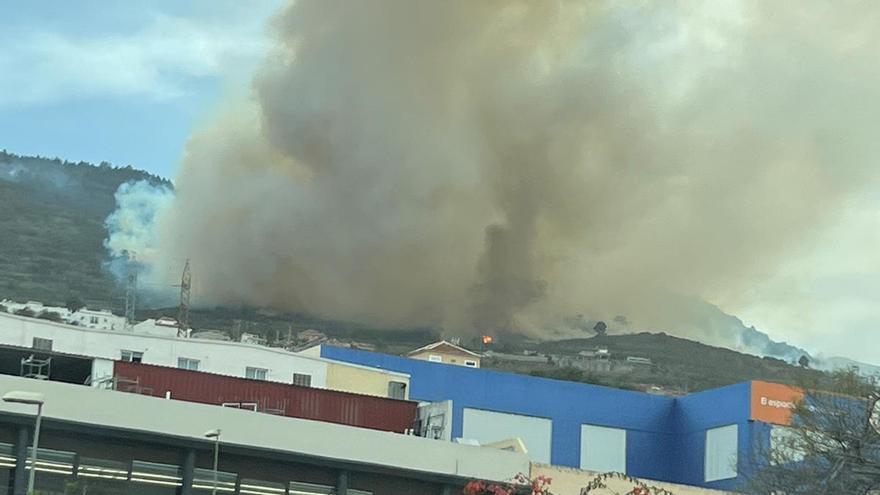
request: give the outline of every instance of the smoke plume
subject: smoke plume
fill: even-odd
[[[722,303],[770,273],[788,251],[836,219],[843,200],[870,185],[878,151],[880,83],[878,10],[867,4],[844,2],[592,2],[542,1],[296,0],[272,22],[275,45],[254,77],[252,98],[229,103],[223,115],[191,138],[176,183],[176,196],[158,224],[157,263],[174,267],[191,257],[201,303],[248,303],[388,326],[437,325],[453,332],[478,331],[563,332],[574,314],[607,321],[622,314],[633,328],[684,326],[674,293]]]
[[[120,184],[114,195],[117,208],[105,219],[105,227],[108,233],[104,243],[109,259],[104,266],[120,284],[124,285],[130,272],[141,272],[145,280],[157,279],[157,275],[152,272],[161,260],[158,251],[157,229],[156,224],[158,217],[168,210],[174,197],[171,189],[163,185],[155,185],[145,180]],[[148,296],[157,290],[148,286],[140,288],[140,292]]]

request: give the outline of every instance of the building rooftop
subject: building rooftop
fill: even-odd
[[[222,444],[242,449],[300,456],[318,462],[322,460],[405,472],[502,481],[529,470],[529,461],[525,455],[488,448],[474,447],[410,436],[300,419],[261,414],[246,411],[90,388],[48,381],[31,380],[17,377],[0,376],[0,390],[22,390],[45,394],[43,413],[47,428],[93,428],[153,435],[179,441],[204,442],[204,431],[208,428],[222,429]],[[33,416],[32,407],[0,402],[0,416]]]
[[[421,347],[407,353],[408,357],[409,356],[424,352],[431,351],[451,353],[477,357],[481,357],[481,355],[444,340]]]

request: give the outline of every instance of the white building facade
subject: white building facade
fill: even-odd
[[[328,384],[328,370],[339,368],[351,368],[361,374],[381,375],[386,381],[409,383],[408,375],[327,360],[321,358],[293,353],[282,349],[238,342],[184,338],[161,334],[162,327],[144,321],[144,333],[132,331],[110,331],[63,324],[40,319],[0,313],[0,345],[4,345],[85,356],[95,358],[91,379],[93,384],[98,384],[113,376],[113,361],[120,360],[170,367],[174,367],[239,377],[324,388],[353,391],[358,392],[356,384]],[[372,391],[361,391],[370,395],[379,395]]]

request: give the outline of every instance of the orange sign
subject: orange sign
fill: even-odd
[[[760,381],[751,381],[751,419],[768,423],[780,425],[790,425],[793,411],[798,403],[804,396],[803,391],[795,387]]]

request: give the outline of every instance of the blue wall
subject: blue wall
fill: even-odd
[[[553,421],[551,462],[556,465],[580,467],[580,425],[587,424],[627,429],[627,474],[650,479],[723,489],[731,489],[737,480],[724,480],[712,483],[703,483],[705,429],[738,423],[740,450],[747,449],[753,435],[750,414],[750,383],[743,383],[675,399],[593,385],[436,363],[325,345],[320,352],[324,358],[406,373],[411,376],[410,399],[422,401],[453,400],[453,437],[461,437],[463,408],[473,408],[546,418]],[[744,456],[740,453],[740,465]]]
[[[681,459],[673,473],[678,482],[723,490],[730,490],[736,487],[737,479],[722,480],[708,483],[704,482],[704,465],[706,429],[738,424],[738,460],[737,471],[743,474],[748,447],[751,443],[752,434],[750,416],[751,382],[746,382],[688,395],[676,399],[674,419],[674,430],[678,438],[677,451]]]

